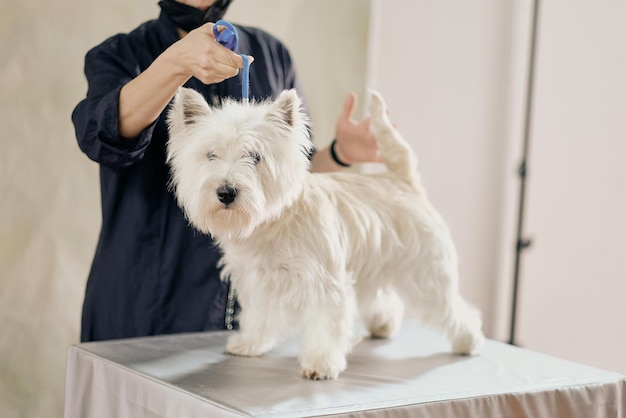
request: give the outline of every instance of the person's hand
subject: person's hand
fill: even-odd
[[[375,140],[371,134],[369,128],[370,122],[370,118],[368,117],[359,122],[354,120],[353,116],[357,103],[357,97],[355,93],[350,93],[344,102],[344,106],[336,125],[336,138],[335,151],[339,159],[343,162],[347,164],[370,162],[382,162]]]
[[[213,34],[213,23],[207,23],[202,26],[190,32],[179,41],[172,46],[175,59],[175,64],[180,66],[182,72],[189,77],[193,76],[205,84],[210,84],[217,83],[237,75],[240,68],[243,68],[243,59],[237,54],[217,42]],[[250,57],[250,63],[254,59]]]

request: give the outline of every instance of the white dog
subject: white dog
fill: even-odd
[[[404,304],[419,311],[422,320],[443,330],[451,342],[453,351],[460,354],[474,354],[484,342],[479,312],[467,305],[458,292],[457,255],[446,224],[428,201],[416,170],[417,158],[390,122],[382,98],[373,92],[371,100],[371,130],[387,167],[387,173],[372,175],[349,173],[313,174],[309,171],[309,157],[312,147],[308,132],[308,123],[295,90],[284,91],[275,102],[249,103],[226,101],[220,109],[213,110],[199,93],[181,87],[168,114],[170,137],[166,156],[172,169],[172,185],[179,203],[192,225],[215,239],[223,252],[223,278],[230,277],[242,308],[239,332],[227,339],[227,352],[244,356],[258,356],[273,348],[297,324],[303,328],[300,362],[303,376],[313,379],[336,378],[346,367],[346,356],[354,343],[353,328],[357,312],[373,337],[388,337],[398,330],[404,313]]]

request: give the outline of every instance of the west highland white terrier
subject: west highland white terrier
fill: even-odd
[[[297,325],[301,327],[302,341],[299,359],[303,376],[312,379],[336,378],[346,367],[346,357],[354,343],[354,322],[358,314],[372,337],[390,337],[399,329],[406,305],[417,311],[424,322],[442,330],[451,342],[453,352],[473,355],[484,343],[479,312],[464,301],[458,290],[457,254],[447,226],[428,200],[417,171],[417,157],[389,120],[383,99],[376,92],[371,95],[371,130],[387,168],[386,172],[373,175],[346,173],[313,174],[309,170],[309,158],[312,151],[307,119],[295,90],[284,91],[277,100],[253,103],[227,101],[218,109],[211,109],[200,93],[182,87],[176,95],[168,116],[170,139],[167,146],[167,158],[172,170],[172,186],[179,204],[194,227],[214,238],[223,252],[221,277],[230,278],[242,309],[239,319],[240,330],[228,338],[226,350],[234,355],[259,356],[271,349]]]

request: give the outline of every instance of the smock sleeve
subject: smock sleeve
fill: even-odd
[[[118,130],[119,100],[120,91],[123,86],[141,73],[140,58],[135,56],[132,46],[125,42],[123,38],[112,38],[88,52],[86,56],[84,69],[88,84],[87,96],[77,105],[72,114],[72,118],[79,147],[89,158],[99,163],[112,167],[127,167],[142,159],[151,139],[156,122],[151,123],[137,138],[125,138],[120,135]]]

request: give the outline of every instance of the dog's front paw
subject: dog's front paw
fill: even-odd
[[[302,361],[302,367],[301,371],[303,377],[313,380],[317,380],[336,379],[339,375],[346,367],[346,361],[344,356],[338,356],[334,361],[324,358]]]
[[[230,354],[241,356],[254,357],[262,355],[271,348],[271,344],[266,341],[257,341],[253,339],[247,338],[238,333],[229,337],[226,346],[226,351]]]

